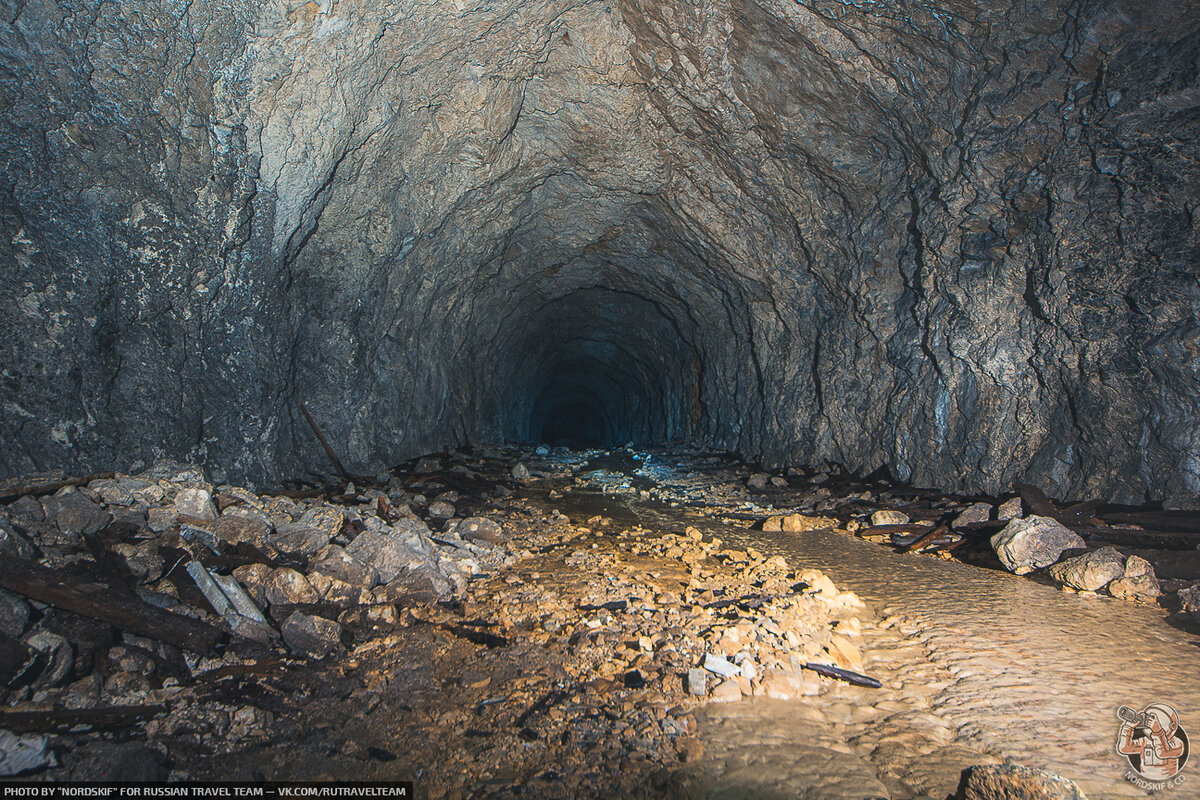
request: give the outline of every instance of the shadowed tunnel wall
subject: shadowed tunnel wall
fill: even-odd
[[[166,455],[200,461],[223,475],[263,482],[327,465],[297,408],[306,403],[353,470],[366,471],[451,444],[538,437],[573,417],[606,441],[688,439],[773,464],[834,461],[952,490],[996,490],[1026,479],[1057,495],[1194,500],[1200,493],[1200,261],[1195,214],[1200,173],[1200,7],[1179,3],[942,1],[852,4],[822,0],[420,3],[314,2],[139,3],[136,7],[87,0],[0,2],[0,224],[1,472],[122,467]]]

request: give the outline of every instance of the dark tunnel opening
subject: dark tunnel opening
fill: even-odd
[[[577,449],[597,447],[609,447],[616,444],[611,425],[607,424],[603,412],[595,407],[583,402],[566,402],[554,407],[542,423],[540,434],[536,438],[543,443],[553,446],[562,446]]]

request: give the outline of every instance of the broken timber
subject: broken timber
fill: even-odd
[[[24,559],[9,557],[0,562],[0,587],[32,599],[139,634],[201,654],[210,654],[225,636],[221,630],[201,621],[167,611],[117,591],[106,585],[69,581],[54,571]]]

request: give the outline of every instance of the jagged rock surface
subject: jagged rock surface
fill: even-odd
[[[893,6],[782,0],[450,3],[268,2],[102,4],[88,0],[0,2],[1,189],[0,473],[134,465],[165,453],[219,467],[231,478],[271,479],[329,465],[298,410],[305,403],[352,468],[365,472],[455,441],[534,437],[570,429],[607,442],[689,437],[771,463],[832,460],[954,490],[998,489],[1024,478],[1061,497],[1106,492],[1121,500],[1200,495],[1200,292],[1196,222],[1199,7],[1167,2],[1021,5],[986,1]]]

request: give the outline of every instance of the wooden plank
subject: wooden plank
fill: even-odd
[[[148,704],[140,706],[116,706],[71,710],[45,709],[16,711],[0,710],[0,729],[21,733],[36,732],[57,732],[62,733],[87,730],[105,730],[132,726],[165,713],[169,710],[166,704]]]
[[[38,601],[113,625],[119,628],[202,654],[210,654],[225,635],[221,630],[206,623],[153,606],[134,597],[124,595],[103,584],[88,584],[64,578],[54,571],[24,559],[9,557],[0,562],[0,587]]]
[[[1015,488],[1020,496],[1026,509],[1033,514],[1040,516],[1047,516],[1055,519],[1059,519],[1059,511],[1042,491],[1034,486],[1026,484],[1016,484]]]
[[[1188,511],[1156,511],[1118,512],[1106,513],[1102,510],[1099,515],[1104,521],[1129,523],[1164,531],[1170,531],[1184,533],[1200,533],[1200,512]]]
[[[40,496],[56,492],[64,488],[85,485],[95,480],[112,478],[115,474],[111,472],[101,472],[94,474],[61,480],[32,482],[6,486],[0,496],[0,503],[8,503],[19,499],[24,496]]]

